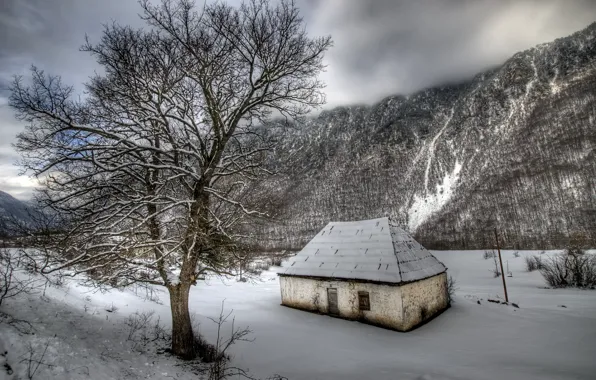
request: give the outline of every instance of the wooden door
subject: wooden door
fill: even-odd
[[[336,288],[329,288],[327,289],[328,301],[328,310],[329,314],[334,315],[339,315],[338,301],[337,290]]]

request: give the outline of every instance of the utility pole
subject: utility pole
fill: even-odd
[[[504,271],[502,261],[500,249],[498,237],[497,228],[495,228],[494,231],[498,253],[501,271],[501,275],[503,283],[504,290],[505,300],[508,304],[508,296]]]

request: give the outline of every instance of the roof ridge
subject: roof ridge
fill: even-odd
[[[386,216],[387,220],[388,226],[390,232],[391,242],[392,240],[393,253],[396,259],[398,271],[400,279],[400,282],[403,278],[401,268],[397,251],[395,244],[394,236],[395,230],[394,228],[395,226],[391,218]]]

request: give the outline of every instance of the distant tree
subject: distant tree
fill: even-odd
[[[33,67],[30,84],[18,77],[13,81],[10,102],[19,119],[29,123],[15,145],[21,153],[24,168],[43,180],[45,185],[38,195],[40,202],[61,217],[61,232],[44,243],[47,265],[41,270],[48,272],[67,267],[90,273],[101,283],[123,286],[138,282],[162,285],[169,289],[173,324],[172,352],[184,358],[194,357],[193,336],[188,304],[190,286],[205,273],[225,274],[234,268],[238,250],[238,225],[248,217],[264,215],[253,204],[248,184],[263,172],[262,160],[271,146],[258,127],[274,113],[293,119],[324,103],[323,84],[317,77],[323,69],[323,55],[331,45],[330,37],[311,38],[306,34],[303,21],[294,2],[283,0],[274,5],[266,0],[250,0],[236,8],[221,2],[207,4],[198,12],[190,0],[163,0],[158,6],[142,0],[143,18],[151,28],[138,30],[115,24],[107,26],[99,43],[86,42],[82,49],[95,57],[103,69],[86,84],[86,97],[75,99],[73,88]]]

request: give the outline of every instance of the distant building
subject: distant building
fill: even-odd
[[[388,217],[370,220],[347,222],[331,222],[312,239],[297,255],[293,257],[279,274],[281,290],[282,304],[287,306],[365,322],[401,331],[408,331],[448,308],[448,297],[446,267],[402,229],[392,224]]]

